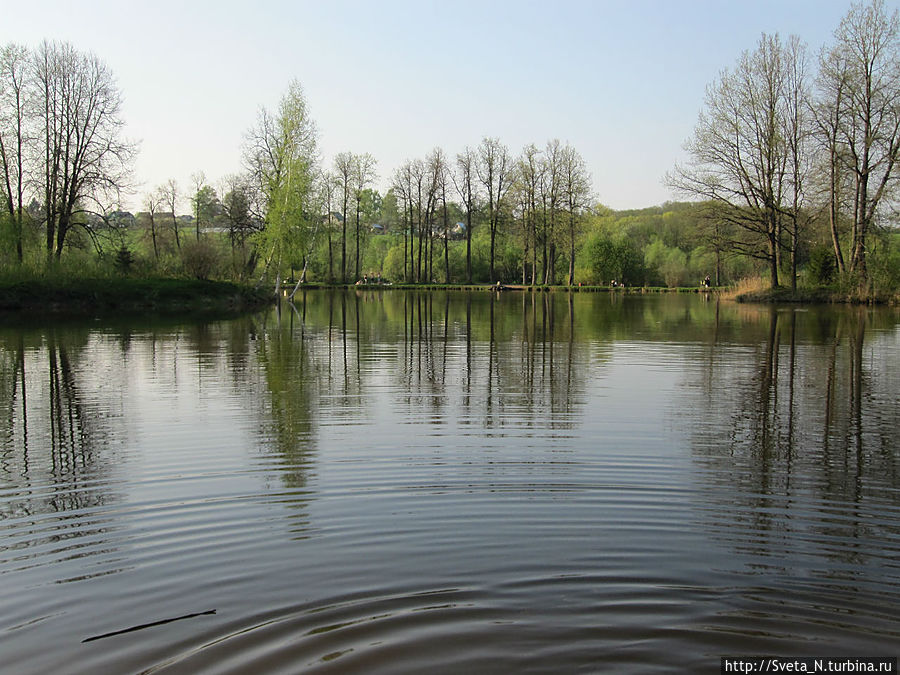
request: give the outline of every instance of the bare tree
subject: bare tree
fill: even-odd
[[[882,0],[873,0],[869,5],[854,4],[835,33],[835,43],[821,56],[820,87],[824,97],[818,106],[818,129],[830,156],[832,172],[830,204],[832,233],[838,266],[845,267],[839,239],[836,211],[842,206],[838,194],[842,181],[841,173],[848,174],[852,198],[848,200],[851,211],[849,240],[845,249],[849,254],[848,270],[859,274],[862,281],[867,279],[867,238],[876,220],[879,209],[900,177],[896,169],[900,153],[900,16],[896,10],[889,15]]]
[[[569,263],[568,286],[574,285],[575,259],[575,244],[578,224],[581,214],[589,205],[589,200],[591,192],[591,180],[584,161],[580,154],[570,145],[566,145],[563,149],[561,155],[561,186],[567,212],[568,220]]]
[[[356,207],[355,222],[355,275],[357,279],[361,278],[360,255],[360,224],[361,204],[364,190],[375,181],[377,176],[375,169],[377,160],[369,153],[360,154],[353,156],[352,168],[353,192]]]
[[[395,171],[392,183],[392,188],[402,204],[403,212],[404,254],[404,264],[403,279],[408,282],[412,280],[412,267],[410,263],[413,237],[413,220],[412,216],[413,208],[413,193],[412,162],[408,160]]]
[[[562,147],[559,139],[553,139],[546,144],[543,160],[543,167],[540,173],[541,179],[541,201],[542,207],[541,230],[543,277],[543,284],[547,285],[555,282],[555,274],[557,250],[557,235],[556,226],[561,201],[562,165]]]
[[[342,206],[341,218],[342,224],[341,249],[341,279],[345,284],[347,280],[347,209],[352,189],[352,184],[354,172],[354,161],[353,154],[349,152],[341,152],[334,157],[334,169],[340,183]]]
[[[175,179],[169,179],[166,183],[159,188],[163,204],[168,209],[171,216],[171,222],[177,248],[180,250],[181,247],[177,216],[177,211],[179,192],[179,187]]]
[[[21,263],[23,259],[23,232],[24,156],[26,145],[26,122],[28,98],[27,86],[28,78],[29,56],[27,48],[10,43],[0,50],[0,172],[2,176],[6,210],[15,230],[16,259]]]
[[[150,192],[145,196],[144,203],[148,211],[149,216],[150,230],[154,253],[155,260],[159,262],[159,251],[156,218],[160,209],[160,206],[163,202],[163,197],[160,190],[157,189]]]
[[[334,266],[333,243],[332,235],[333,229],[333,212],[335,199],[339,188],[340,179],[336,174],[326,171],[322,171],[319,175],[317,183],[320,204],[324,207],[324,222],[326,229],[328,257],[328,277],[329,281],[334,281]]]
[[[466,212],[466,282],[472,284],[471,241],[474,222],[474,214],[477,207],[478,190],[477,169],[477,153],[467,146],[462,153],[456,155],[456,171],[452,175],[455,186]]]
[[[731,243],[736,252],[766,261],[772,287],[778,286],[781,231],[785,216],[791,213],[792,205],[786,196],[791,176],[790,151],[784,135],[789,111],[787,91],[788,73],[796,70],[786,64],[799,53],[785,49],[778,36],[762,35],[755,52],[744,52],[734,72],[724,72],[718,82],[708,88],[704,113],[700,117],[693,136],[686,146],[691,158],[691,165],[678,167],[667,178],[670,185],[685,194],[709,200],[718,205],[720,219],[735,226],[736,236]]]
[[[517,162],[517,190],[522,222],[523,250],[522,284],[528,283],[527,267],[529,251],[531,255],[531,271],[530,282],[532,286],[536,283],[537,271],[538,231],[537,225],[538,213],[539,193],[545,167],[540,157],[541,151],[533,144],[529,144],[523,150]]]
[[[445,272],[445,283],[450,283],[449,246],[449,217],[447,201],[447,188],[451,177],[446,155],[441,148],[436,148],[428,155],[427,162],[433,188],[435,211],[439,200],[441,207],[441,238],[443,242],[443,252]]]
[[[120,138],[124,121],[120,117],[121,97],[111,72],[96,56],[78,51],[69,43],[43,42],[33,57],[39,134],[42,145],[42,189],[44,197],[48,256],[60,257],[70,230],[76,224],[75,215],[94,205],[94,213],[103,213],[111,202],[117,202],[122,190],[127,187],[129,168],[135,152],[135,145]]]
[[[488,220],[490,231],[490,251],[489,274],[491,283],[495,282],[495,256],[496,236],[499,230],[504,199],[510,187],[512,167],[512,163],[507,147],[495,138],[484,138],[478,149],[477,174],[487,194],[488,202]]]

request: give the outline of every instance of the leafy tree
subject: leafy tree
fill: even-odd
[[[257,124],[248,134],[245,159],[263,195],[265,212],[265,228],[255,236],[256,244],[263,252],[269,268],[273,269],[276,280],[276,294],[280,294],[281,281],[284,268],[299,257],[305,259],[313,240],[310,213],[306,210],[311,197],[316,160],[316,132],[300,84],[293,80],[282,98],[275,114],[261,109]]]

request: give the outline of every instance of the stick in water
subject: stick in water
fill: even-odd
[[[176,621],[193,618],[199,616],[216,614],[216,609],[194,613],[135,626],[88,638],[81,641],[84,643],[119,635],[144,629],[170,623]]]

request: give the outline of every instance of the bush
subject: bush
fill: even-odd
[[[214,244],[207,239],[196,240],[192,239],[184,243],[181,248],[183,270],[186,275],[199,280],[206,280],[211,278],[218,268],[221,262],[221,256]]]

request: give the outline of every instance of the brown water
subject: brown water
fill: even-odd
[[[319,293],[262,316],[205,324],[135,322],[32,326],[2,325],[0,341],[0,670],[17,673],[248,672],[420,673],[717,672],[721,655],[897,655],[900,629],[900,323],[896,309],[767,308],[718,303],[700,296],[612,296],[605,294]]]

